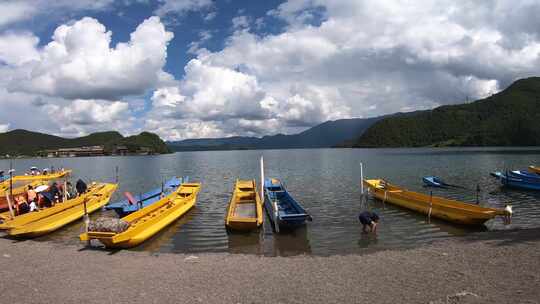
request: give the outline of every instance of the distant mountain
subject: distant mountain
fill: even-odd
[[[168,142],[169,147],[173,150],[178,151],[205,150],[253,149],[276,149],[299,148],[317,148],[332,147],[347,140],[353,139],[357,134],[361,133],[375,122],[381,119],[381,117],[363,119],[344,119],[333,121],[328,121],[297,134],[291,135],[278,134],[260,138],[256,137],[244,137],[212,138],[194,139],[172,142]]]
[[[85,146],[92,146],[101,145],[105,146],[105,150],[110,152],[114,146],[124,146],[130,151],[135,151],[143,147],[147,148],[154,153],[169,153],[170,151],[164,142],[157,135],[146,132],[134,136],[126,137],[115,131],[94,133],[87,136],[75,138],[64,138],[47,134],[19,129],[3,133],[0,133],[0,155],[4,155],[8,154],[14,156],[21,155],[25,155],[29,156],[36,155],[38,151],[50,149],[67,148],[71,148]]]
[[[345,146],[358,147],[409,147],[432,146],[536,146],[540,145],[540,76],[516,81],[506,89],[490,97],[467,104],[442,106],[431,110],[403,114],[385,118],[377,122],[364,132],[359,133],[356,140]]]

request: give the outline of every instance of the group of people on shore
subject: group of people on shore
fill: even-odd
[[[85,182],[80,179],[76,182],[75,190],[70,182],[66,182],[65,184],[54,182],[50,185],[43,185],[34,188],[32,185],[28,185],[26,193],[18,195],[14,199],[14,210],[17,216],[23,214],[54,206],[54,205],[76,197],[86,192],[87,190],[87,186]]]

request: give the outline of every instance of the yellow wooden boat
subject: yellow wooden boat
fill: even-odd
[[[29,183],[35,181],[44,181],[57,179],[68,176],[70,173],[71,175],[72,170],[61,170],[63,171],[58,171],[53,173],[37,175],[21,175],[13,176],[13,182],[27,182]],[[4,190],[9,188],[10,183],[9,178],[0,183],[0,192]]]
[[[225,220],[225,224],[228,229],[246,231],[256,229],[262,225],[263,221],[263,212],[260,198],[257,192],[255,180],[237,180],[233,194],[229,204],[227,214]]]
[[[62,170],[54,173],[37,175],[24,175],[14,176],[12,182],[8,179],[0,183],[0,212],[8,209],[7,197],[9,192],[10,185],[14,188],[10,191],[14,197],[18,195],[25,194],[28,189],[28,185],[31,185],[35,188],[40,185],[47,184],[47,181],[58,179],[63,177],[67,177],[71,172],[71,170]]]
[[[3,221],[0,225],[0,229],[5,230],[8,235],[20,237],[36,237],[53,231],[84,216],[84,203],[86,200],[86,208],[88,213],[92,213],[107,204],[111,196],[117,187],[117,184],[102,183],[100,184],[93,184],[86,193],[78,197],[62,203],[56,203],[53,207],[41,209],[41,210],[27,213],[11,218],[8,212],[2,214]]]
[[[529,166],[529,170],[532,172],[539,174],[540,174],[540,167],[534,166]]]
[[[183,183],[177,190],[154,203],[128,215],[121,219],[129,224],[129,228],[124,231],[119,233],[90,231],[80,235],[81,241],[87,241],[95,238],[109,248],[130,248],[138,245],[145,241],[186,213],[195,205],[198,193],[201,187],[200,183]]]
[[[25,181],[18,181],[13,183],[13,190],[11,191],[12,195],[12,204],[14,200],[13,198],[17,196],[26,194],[29,185],[35,188],[41,185],[45,185],[49,182],[45,181],[33,181],[29,182]],[[3,211],[8,210],[8,202],[7,198],[10,192],[8,187],[4,189],[0,188],[0,212]]]
[[[407,190],[391,184],[380,179],[363,180],[364,185],[368,188],[373,196],[377,199],[415,211],[440,219],[455,223],[467,225],[481,225],[487,221],[497,216],[511,216],[511,211],[495,208],[489,208],[434,196],[427,195]]]

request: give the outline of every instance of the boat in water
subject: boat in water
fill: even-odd
[[[74,221],[83,217],[85,213],[91,213],[103,207],[110,199],[113,193],[117,189],[117,184],[103,183],[93,183],[84,194],[74,198],[66,200],[65,202],[57,203],[50,207],[12,217],[8,211],[0,214],[2,221],[0,224],[0,230],[5,230],[8,235],[27,238],[40,236],[56,230]]]
[[[189,181],[189,177],[184,177],[180,178],[174,177],[162,184],[162,186],[141,194],[133,196],[130,192],[125,192],[126,199],[112,203],[107,204],[105,207],[106,210],[114,210],[120,218],[150,205],[158,201],[163,197],[176,190],[182,183],[186,183]]]
[[[393,185],[381,179],[371,179],[367,180],[363,180],[364,185],[368,188],[371,194],[377,199],[436,218],[457,224],[470,225],[481,225],[497,216],[502,216],[508,218],[512,215],[510,206],[506,209],[493,208],[470,204],[463,202],[415,192]]]
[[[274,178],[264,180],[264,187],[265,199],[264,203],[265,209],[274,228],[278,233],[280,229],[293,229],[306,224],[306,220],[312,221],[311,217],[299,203],[293,198],[285,188],[281,181]]]
[[[248,231],[257,229],[263,224],[263,214],[261,200],[257,192],[255,180],[237,180],[235,186],[227,211],[225,222],[227,229],[241,231]]]
[[[68,176],[73,171],[69,170],[62,170],[46,174],[32,175],[17,175],[12,177],[12,181],[10,181],[10,177],[4,175],[4,180],[0,182],[0,193],[7,191],[10,187],[11,183],[20,185],[27,184],[38,181],[48,181],[62,178]]]
[[[40,186],[48,185],[49,181],[33,181],[29,182],[25,181],[13,181],[13,188],[10,192],[9,186],[4,189],[0,189],[0,213],[9,209],[8,200],[8,195],[11,200],[12,204],[14,202],[14,198],[20,195],[26,196],[27,190],[28,190],[28,186],[32,186],[34,189]]]
[[[63,170],[56,172],[47,174],[33,175],[23,175],[13,176],[11,182],[9,176],[4,180],[5,181],[0,182],[0,212],[8,210],[8,197],[9,195],[12,203],[16,196],[26,194],[29,185],[35,188],[42,185],[47,185],[49,181],[50,181],[66,177],[71,173],[71,170]]]
[[[138,245],[147,240],[185,214],[195,205],[196,201],[201,185],[200,183],[183,183],[179,188],[156,202],[130,214],[120,220],[126,224],[126,229],[117,232],[103,231],[93,231],[91,230],[80,235],[80,241],[88,241],[93,239],[97,239],[108,248],[130,248]]]
[[[532,166],[533,165],[529,166],[528,170],[534,173],[539,174],[540,174],[540,167],[536,166]]]
[[[507,171],[503,172],[499,171],[489,173],[494,177],[500,180],[501,184],[505,186],[522,189],[531,190],[540,190],[540,175],[534,173],[530,173],[525,171],[515,170],[511,171]]]
[[[448,187],[448,184],[447,184],[441,179],[435,176],[427,176],[422,178],[423,181],[426,186],[435,187],[439,187],[443,188]]]

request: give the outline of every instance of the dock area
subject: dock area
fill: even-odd
[[[202,254],[157,254],[126,250],[113,252],[47,242],[0,239],[0,271],[2,303],[273,303],[515,303],[540,303],[540,229],[479,232],[470,236],[441,241],[413,249],[386,250],[357,255],[270,257],[251,255],[206,253]]]

